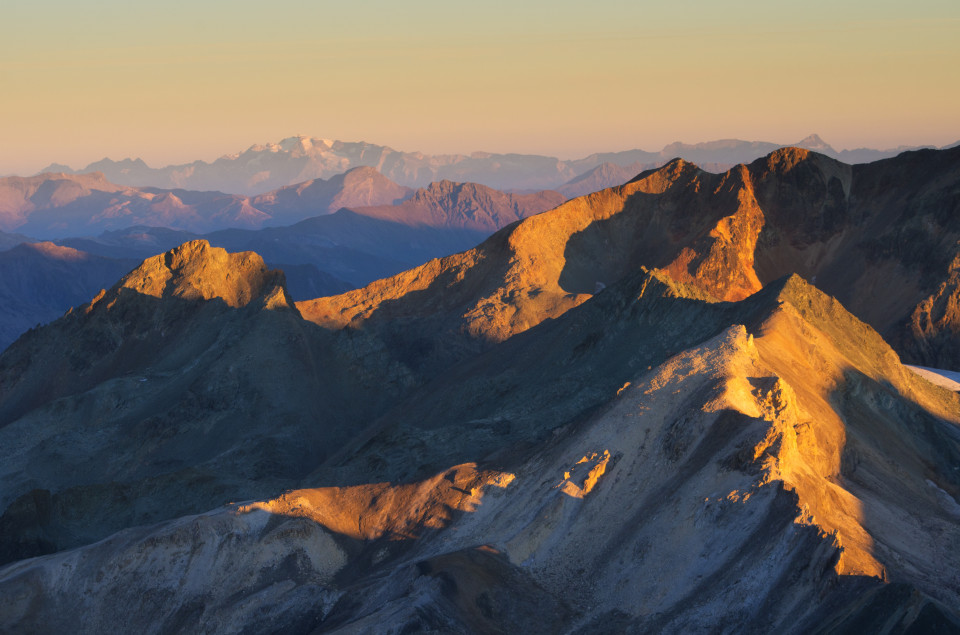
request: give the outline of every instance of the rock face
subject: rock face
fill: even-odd
[[[789,149],[718,176],[681,161],[511,225],[477,247],[334,298],[291,303],[280,272],[269,271],[256,253],[229,254],[200,240],[149,260],[88,305],[20,339],[0,357],[0,606],[0,630],[391,632],[955,632],[960,624],[960,396],[912,373],[874,328],[796,274],[770,279],[778,267],[799,269],[841,289],[874,273],[851,267],[869,258],[889,271],[922,272],[905,250],[884,251],[887,233],[918,215],[934,225],[926,251],[935,260],[954,225],[950,153],[906,155],[898,169],[934,175],[934,182],[892,188],[890,167],[873,165],[865,172],[804,151]],[[953,290],[948,284],[927,292],[931,325],[948,313]],[[901,291],[870,307],[872,319],[912,310]]]
[[[941,282],[934,292],[917,304],[910,316],[909,329],[900,333],[900,341],[905,348],[906,354],[910,359],[925,360],[929,365],[957,368],[957,362],[960,358],[960,243],[958,243],[957,255],[950,264],[947,279]]]
[[[0,179],[0,227],[4,209],[20,214],[8,219],[11,225],[35,227],[41,234],[75,231],[85,233],[118,226],[95,237],[59,239],[61,246],[87,252],[83,259],[54,256],[50,249],[21,247],[0,256],[0,268],[6,272],[0,295],[0,350],[29,328],[50,321],[110,285],[142,259],[199,238],[233,251],[255,250],[275,266],[283,264],[292,294],[299,300],[340,293],[437,258],[472,247],[503,226],[553,207],[564,200],[559,193],[506,194],[479,185],[443,182],[415,192],[391,182],[372,168],[360,167],[329,179],[310,181],[251,198],[207,192],[164,192],[115,186],[99,175],[47,175],[25,179]],[[231,225],[246,227],[271,226],[261,231],[234,228],[200,235],[181,228],[208,229]],[[31,240],[18,234],[0,234],[0,248]],[[164,223],[180,229],[134,225],[128,223]]]

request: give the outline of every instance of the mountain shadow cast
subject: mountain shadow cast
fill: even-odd
[[[381,341],[393,357],[419,375],[431,375],[488,348],[492,344],[481,337],[468,333],[463,326],[463,314],[473,302],[494,292],[511,267],[506,259],[497,258],[497,254],[505,252],[511,227],[498,232],[474,250],[422,265],[422,269],[400,274],[404,278],[382,281],[386,285],[416,285],[419,275],[431,276],[435,270],[439,273],[422,289],[404,290],[400,296],[378,300],[360,326],[347,325],[353,330],[360,331]]]
[[[674,184],[662,193],[648,193],[638,190],[624,196],[625,185],[613,190],[623,196],[622,209],[606,218],[593,221],[584,229],[573,234],[567,242],[564,252],[565,264],[557,282],[568,293],[595,293],[599,285],[608,286],[641,266],[660,268],[670,264],[684,248],[692,245],[713,228],[719,220],[734,213],[738,206],[734,183],[727,183],[725,176],[700,172]]]
[[[906,375],[915,385],[914,389],[895,386],[886,379],[879,381],[856,369],[846,369],[841,382],[829,397],[846,428],[840,459],[839,483],[860,501],[858,521],[873,539],[869,554],[883,566],[886,585],[872,591],[858,609],[824,630],[852,630],[865,624],[900,623],[915,629],[922,623],[938,632],[960,632],[960,613],[946,608],[960,606],[960,579],[955,574],[960,568],[960,528],[956,522],[960,515],[960,427],[956,418],[950,422],[930,410],[932,404],[943,412],[960,413],[960,398],[945,389],[922,385],[922,379]]]
[[[421,384],[329,457],[310,478],[331,479],[335,473],[341,482],[359,483],[373,475],[388,480],[420,478],[446,465],[486,461],[492,466],[507,465],[524,452],[549,440],[558,428],[585,420],[610,404],[625,383],[680,352],[718,335],[732,324],[745,324],[753,330],[768,313],[779,291],[776,285],[741,303],[711,302],[686,297],[668,280],[645,270],[630,275],[556,319],[548,320],[424,377]]]
[[[160,298],[123,288],[22,337],[0,358],[0,431],[4,473],[0,494],[0,558],[7,561],[87,544],[126,527],[204,511],[231,499],[261,497],[298,484],[323,459],[359,431],[358,423],[376,418],[408,388],[396,381],[394,369],[376,358],[360,358],[344,336],[303,320],[296,311],[285,307],[265,309],[262,298],[236,309],[220,299],[192,300],[174,296]]]
[[[472,248],[489,236],[489,232],[464,229],[413,225],[402,222],[372,217],[344,208],[332,214],[310,218],[286,227],[271,227],[258,230],[222,230],[204,235],[211,243],[232,251],[253,250],[268,261],[298,264],[311,264],[355,286],[363,286],[375,280],[394,275],[428,261]]]

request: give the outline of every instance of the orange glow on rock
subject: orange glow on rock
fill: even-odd
[[[515,478],[514,474],[477,469],[476,464],[468,463],[451,468],[423,481],[407,484],[380,483],[341,487],[328,487],[290,491],[275,499],[239,506],[236,513],[249,513],[260,510],[275,514],[308,518],[334,532],[361,540],[371,540],[383,537],[394,539],[417,539],[427,530],[444,528],[454,519],[454,512],[474,512],[488,487],[506,488]]]

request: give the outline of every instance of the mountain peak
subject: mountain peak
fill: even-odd
[[[772,152],[766,157],[757,160],[755,163],[765,163],[770,170],[777,172],[787,172],[792,169],[798,164],[806,160],[810,157],[811,153],[810,149],[792,146],[788,146],[776,150]]]
[[[834,152],[834,149],[816,134],[812,134],[797,142],[795,145],[802,148],[819,152]]]
[[[228,253],[225,249],[213,247],[205,240],[195,240],[183,244],[163,254],[147,259],[136,269],[122,279],[117,288],[131,289],[145,295],[156,297],[175,297],[187,300],[221,300],[231,307],[239,308],[257,299],[264,299],[264,305],[270,308],[291,307],[293,302],[277,298],[277,287],[281,289],[283,299],[287,296],[283,290],[285,279],[282,270],[268,270],[262,258],[254,252]]]

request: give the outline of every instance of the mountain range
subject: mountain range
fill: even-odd
[[[25,248],[10,251],[0,258],[0,275],[11,282],[0,290],[0,349],[29,327],[49,321],[111,284],[140,260],[202,236],[189,228],[215,227],[220,229],[203,235],[210,243],[237,251],[255,249],[272,264],[285,268],[289,290],[297,300],[339,293],[439,257],[470,248],[501,227],[559,204],[565,199],[560,193],[507,194],[480,185],[440,182],[414,191],[397,185],[370,168],[358,168],[326,181],[306,182],[252,198],[200,192],[165,192],[116,186],[99,175],[58,175],[0,180],[8,225],[42,235],[102,231],[98,237],[56,238],[57,243],[85,256],[62,259],[49,249],[41,252]],[[24,235],[0,233],[0,249],[34,241]],[[295,223],[261,230],[221,229],[243,222],[261,224]],[[30,291],[22,294],[19,272],[29,269]],[[145,223],[167,227],[131,225],[127,223]],[[363,206],[380,202],[395,203],[391,205]],[[105,265],[104,258],[114,259],[112,266]]]
[[[472,182],[503,190],[536,190],[557,189],[606,164],[605,171],[628,166],[635,174],[679,157],[713,171],[722,172],[739,163],[750,162],[786,145],[806,148],[848,163],[867,162],[889,157],[914,148],[902,147],[886,150],[861,149],[837,151],[815,134],[792,145],[729,139],[694,144],[672,143],[657,152],[638,150],[598,153],[576,160],[562,160],[550,156],[477,152],[471,154],[431,155],[418,152],[404,152],[365,142],[347,142],[298,136],[263,145],[254,145],[242,152],[226,155],[210,163],[199,161],[153,169],[140,159],[111,160],[106,158],[75,172],[63,164],[52,164],[41,172],[83,173],[101,172],[112,182],[128,186],[219,191],[251,195],[315,179],[327,179],[359,166],[371,167],[395,182],[408,187],[422,187],[436,181]],[[571,196],[589,193],[571,185],[566,193]],[[622,184],[622,180],[602,182],[602,188]]]
[[[680,159],[642,174],[625,185],[578,198],[498,233],[475,249],[437,261],[340,296],[317,299],[300,305],[303,315],[331,328],[390,326],[397,317],[417,317],[432,323],[426,329],[458,342],[468,340],[501,341],[572,308],[641,265],[659,269],[719,300],[734,301],[747,297],[772,280],[794,272],[816,283],[885,336],[911,363],[949,369],[960,367],[960,324],[958,274],[960,251],[960,149],[909,152],[893,159],[853,166],[795,147],[777,151],[764,158],[717,176]]]
[[[324,180],[314,179],[252,197],[210,191],[170,190],[124,186],[109,182],[100,171],[76,175],[47,173],[32,177],[7,177],[0,180],[0,228],[10,231],[14,229],[39,238],[60,238],[79,235],[83,236],[138,225],[145,225],[192,231],[209,231],[230,227],[254,228],[269,225],[286,225],[313,216],[330,213],[342,208],[392,204],[408,198],[412,191],[385,178],[374,169],[360,167]]]
[[[294,302],[283,276],[254,252],[231,253],[198,239],[146,259],[111,287],[61,318],[21,336],[0,359],[0,630],[44,631],[527,632],[958,632],[960,620],[960,396],[903,367],[901,358],[937,368],[960,368],[960,149],[917,151],[858,166],[806,150],[787,147],[717,175],[678,158],[631,180],[510,223],[476,246],[339,295]],[[454,205],[429,212],[468,225]]]

